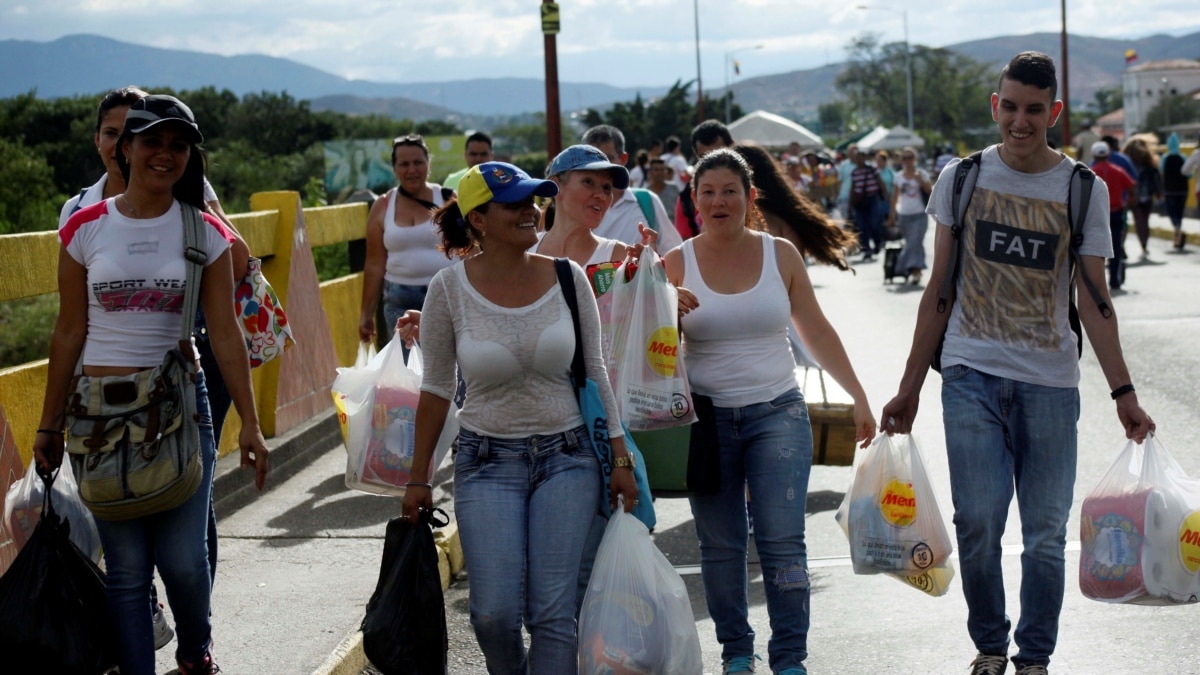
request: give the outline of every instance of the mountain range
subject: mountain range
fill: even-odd
[[[349,80],[288,59],[258,55],[227,56],[142,46],[93,35],[69,35],[50,42],[0,40],[0,98],[34,91],[41,98],[92,94],[132,83],[183,90],[212,86],[239,94],[285,91],[295,98],[310,100],[313,110],[329,109],[352,114],[378,113],[400,118],[421,119],[516,115],[543,109],[544,82],[535,78],[487,78],[448,82],[395,83]],[[1177,37],[1160,34],[1133,40],[1070,36],[1070,94],[1073,102],[1091,101],[1098,88],[1119,87],[1126,49],[1136,50],[1141,62],[1173,58],[1200,58],[1200,33]],[[837,63],[815,68],[746,79],[733,85],[736,102],[745,110],[764,109],[797,119],[814,117],[818,106],[836,97],[834,82],[844,64]],[[1058,33],[1036,33],[1022,36],[1004,36],[949,45],[945,48],[996,66],[997,71],[1016,52],[1033,49],[1059,57]],[[632,100],[638,93],[648,100],[664,93],[670,84],[642,87],[618,87],[600,83],[560,83],[560,99],[572,109],[602,108],[615,102]],[[708,93],[718,97],[724,90],[715,88]]]

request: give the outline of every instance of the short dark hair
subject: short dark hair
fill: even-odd
[[[1018,54],[1005,66],[1000,75],[998,82],[998,90],[1006,78],[1025,85],[1035,86],[1040,89],[1049,89],[1052,101],[1056,99],[1057,93],[1057,81],[1055,65],[1053,59],[1044,53],[1033,51],[1026,51]]]
[[[468,145],[473,142],[481,142],[486,144],[490,150],[493,146],[492,138],[486,132],[476,131],[468,136],[465,143]]]
[[[664,147],[665,152],[672,153],[680,149],[681,145],[681,142],[678,137],[672,135],[666,139]]]
[[[1111,135],[1104,135],[1099,139],[1103,142],[1108,145],[1111,151],[1119,151],[1119,141],[1115,136]]]
[[[135,102],[149,96],[148,92],[131,85],[110,92],[101,99],[98,107],[96,127],[96,133],[100,131],[105,115],[111,110],[118,107],[129,107]]]
[[[587,129],[582,136],[583,143],[597,148],[600,143],[612,142],[618,158],[625,153],[625,139],[624,135],[618,128],[606,124],[602,124]]]
[[[710,119],[702,122],[693,129],[691,136],[692,148],[695,149],[698,143],[708,146],[716,145],[718,140],[723,141],[724,146],[729,147],[733,146],[734,142],[728,128],[722,123],[715,119]]]

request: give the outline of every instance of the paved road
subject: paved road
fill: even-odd
[[[330,450],[256,500],[234,510],[236,499],[219,503],[221,561],[214,593],[215,650],[225,673],[291,675],[312,672],[357,625],[376,578],[385,522],[398,511],[398,501],[351,492],[343,487],[344,451]],[[808,542],[813,585],[809,670],[815,673],[962,673],[975,653],[965,631],[965,606],[957,579],[943,598],[930,598],[887,577],[854,575],[849,565],[847,543],[831,516],[851,480],[849,467],[814,467],[808,505]],[[1107,605],[1084,599],[1075,587],[1079,505],[1122,447],[1123,439],[1103,377],[1090,350],[1084,350],[1078,479],[1069,531],[1067,595],[1054,674],[1200,673],[1193,651],[1198,637],[1196,607],[1156,608]],[[1195,341],[1200,332],[1200,254],[1167,254],[1168,241],[1154,240],[1151,263],[1131,267],[1125,291],[1115,298],[1126,353],[1141,401],[1159,425],[1161,436],[1187,471],[1200,477],[1200,452],[1190,431],[1200,426],[1200,354]],[[821,267],[810,270],[822,305],[842,337],[877,412],[894,392],[908,349],[919,292],[918,288],[883,284],[879,262],[858,266],[856,276]],[[655,542],[685,576],[703,648],[706,672],[719,673],[720,652],[696,572],[699,557],[687,500],[659,500]],[[950,523],[950,497],[940,416],[939,377],[928,378],[914,434],[923,451],[946,523]],[[451,639],[451,674],[473,675],[485,672],[467,620],[468,578],[453,584],[446,597]],[[1011,613],[1015,619],[1020,526],[1012,515],[1006,535],[1005,575]],[[751,586],[752,622],[759,632],[759,651],[765,654],[769,632],[760,579],[754,573]],[[159,672],[172,667],[171,646],[159,653]],[[448,480],[440,494],[448,503],[454,485]]]

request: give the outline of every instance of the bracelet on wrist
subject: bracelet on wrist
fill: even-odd
[[[1115,400],[1124,395],[1135,391],[1135,387],[1130,383],[1121,386],[1113,390],[1110,395],[1113,400]]]
[[[60,430],[41,428],[43,429],[37,429],[37,433],[41,434],[45,434],[61,436],[65,436],[64,432]]]
[[[405,487],[420,487],[432,490],[432,484],[427,482],[408,482]]]

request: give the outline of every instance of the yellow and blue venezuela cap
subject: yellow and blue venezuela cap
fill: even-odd
[[[558,192],[558,185],[551,180],[534,179],[518,167],[504,162],[493,161],[483,163],[471,168],[462,178],[457,189],[457,199],[460,211],[464,215],[488,202],[509,203],[519,202],[533,195],[547,198],[554,197]]]

